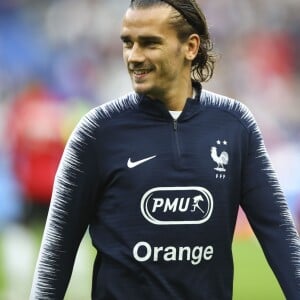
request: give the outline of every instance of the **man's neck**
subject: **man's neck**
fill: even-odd
[[[162,99],[161,99],[165,104],[167,109],[173,111],[182,111],[185,105],[187,98],[189,98],[193,97],[193,88],[191,83],[190,86],[185,89],[177,90],[173,90],[172,93],[171,93]]]

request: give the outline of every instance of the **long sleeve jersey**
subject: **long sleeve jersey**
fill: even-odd
[[[97,254],[94,264],[92,288],[92,299],[103,300],[202,300],[232,299],[233,275],[232,241],[239,207],[243,208],[264,252],[268,262],[276,276],[287,299],[300,300],[300,253],[299,238],[277,179],[268,157],[260,131],[254,118],[246,106],[235,100],[204,90],[198,85],[195,99],[188,98],[182,113],[178,119],[174,120],[162,102],[133,92],[120,98],[93,109],[82,118],[69,139],[56,175],[52,198],[32,288],[31,299],[63,299],[68,285],[77,251],[83,236],[88,228]]]

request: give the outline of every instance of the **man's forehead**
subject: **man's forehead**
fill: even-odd
[[[167,25],[173,8],[171,6],[167,5],[161,5],[159,6],[153,6],[145,8],[131,8],[127,9],[123,19],[123,25],[129,25],[133,26],[135,25],[139,26],[144,25],[151,25],[149,24],[158,25]]]

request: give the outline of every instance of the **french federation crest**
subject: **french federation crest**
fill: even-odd
[[[216,142],[217,146],[213,146],[210,148],[210,152],[212,160],[216,163],[216,167],[214,169],[216,172],[216,178],[223,179],[225,179],[226,175],[226,167],[229,161],[229,156],[227,152],[222,149],[220,151],[220,148],[223,144],[223,146],[227,146],[227,141],[225,140],[222,142],[219,140]]]

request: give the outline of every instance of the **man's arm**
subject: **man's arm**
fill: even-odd
[[[255,122],[254,122],[250,130],[248,150],[248,155],[245,163],[243,175],[243,196],[241,204],[256,235],[262,247],[269,264],[277,278],[287,299],[292,300],[300,299],[300,244],[298,235],[285,199],[274,171],[269,160],[260,131]]]
[[[90,113],[82,119],[72,134],[67,144],[58,169],[55,179],[52,197],[43,237],[31,292],[30,299],[63,299],[71,276],[74,262],[79,245],[90,221],[93,209],[94,201],[97,191],[97,159],[95,155],[95,135],[96,125],[92,120],[94,116]]]

